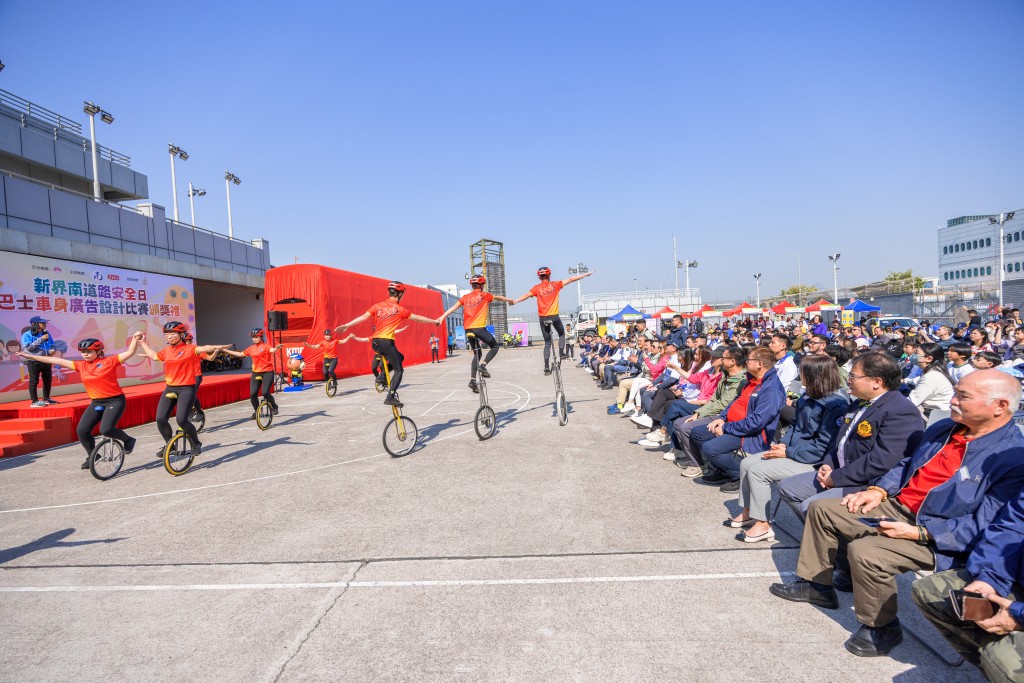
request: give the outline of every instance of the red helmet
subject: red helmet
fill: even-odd
[[[188,344],[191,344],[194,340],[194,336],[189,332],[190,333],[185,333],[183,336],[183,341]]]
[[[551,269],[545,266],[538,269],[537,272],[538,277],[542,278],[545,277],[550,277],[551,273]]]
[[[474,286],[478,285],[482,286],[486,284],[486,278],[482,275],[476,275],[469,279],[470,286]]]
[[[260,338],[264,337],[264,330],[261,328],[252,328],[250,333],[250,337],[260,337]]]
[[[391,281],[388,285],[389,294],[394,293],[398,293],[400,294],[405,293],[406,290],[405,285],[398,281]]]
[[[78,351],[102,351],[105,347],[103,341],[93,338],[87,338],[79,341],[78,346]]]
[[[167,323],[163,327],[163,331],[165,334],[170,333],[176,333],[183,334],[187,333],[189,329],[187,325],[178,321],[172,321]]]

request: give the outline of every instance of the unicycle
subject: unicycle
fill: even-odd
[[[325,389],[327,397],[334,397],[337,392],[337,381],[334,379],[328,379],[325,385]]]
[[[393,418],[385,425],[382,437],[383,447],[393,457],[400,457],[410,454],[415,447],[418,437],[418,431],[415,422],[402,414],[400,407],[392,405]],[[388,387],[390,384],[390,369],[386,360],[382,357],[382,370]]]
[[[552,344],[554,347],[554,358],[551,364],[551,373],[554,381],[555,389],[555,411],[561,426],[565,426],[568,421],[568,410],[567,403],[563,387],[561,371],[562,349],[557,344]],[[551,322],[545,322],[548,332],[549,337],[552,337]]]
[[[489,404],[485,377],[479,372],[482,353],[479,342],[474,335],[470,334],[469,338],[477,363],[477,371],[475,375],[475,380],[480,399],[480,406],[474,418],[474,430],[480,440],[486,440],[492,437],[496,432],[496,414]]]
[[[123,464],[125,455],[123,445],[116,439],[104,438],[96,443],[89,457],[89,468],[92,475],[98,480],[105,481],[117,475]]]
[[[165,446],[163,459],[166,472],[174,476],[178,476],[188,471],[192,465],[195,457],[198,453],[195,443],[184,431],[179,430]]]
[[[265,431],[270,428],[274,417],[272,408],[268,401],[264,399],[258,405],[256,421],[258,426],[261,431]]]

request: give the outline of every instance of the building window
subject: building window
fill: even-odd
[[[953,247],[953,251],[956,252],[954,253],[959,252],[959,246],[958,244],[954,244]]]
[[[979,247],[979,242],[976,240],[974,240],[973,243],[973,248],[975,248],[975,249]]]
[[[943,278],[944,280],[948,280],[948,272],[944,273],[943,274]]]
[[[947,251],[947,247],[944,246],[943,249],[943,253],[945,256],[948,252]]]
[[[960,248],[961,252],[966,251],[966,243],[960,243]]]
[[[987,271],[986,274],[988,275],[992,275],[992,269],[991,267],[987,267],[986,270]]]
[[[974,271],[974,276],[976,277],[980,275],[981,274],[979,268],[975,268]]]
[[[985,243],[986,243],[985,246],[987,247],[991,247],[992,243],[992,242],[991,238],[986,238]]]
[[[1020,237],[1020,233],[1019,232],[1015,232],[1013,235],[1013,240],[1014,242],[1019,241]]]

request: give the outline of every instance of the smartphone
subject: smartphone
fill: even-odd
[[[949,590],[949,598],[954,611],[960,621],[981,621],[991,618],[997,611],[997,606],[979,593],[960,590]]]
[[[895,518],[881,517],[863,517],[858,519],[860,522],[868,526],[876,528],[879,527],[879,523],[883,521],[888,522],[896,522]]]

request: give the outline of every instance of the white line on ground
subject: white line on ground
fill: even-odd
[[[425,416],[429,413],[435,408],[442,404],[446,400],[457,393],[457,390],[451,392],[439,401],[426,410],[420,417]]]
[[[323,582],[219,584],[153,585],[64,586],[0,587],[0,593],[55,593],[78,592],[130,592],[264,590],[325,589],[344,587],[355,588],[455,587],[503,586],[520,585],[548,585],[659,582],[731,580],[759,578],[784,578],[793,576],[795,572],[747,572],[741,573],[694,574],[641,576],[611,576],[589,577],[455,580],[367,581],[339,582]]]

